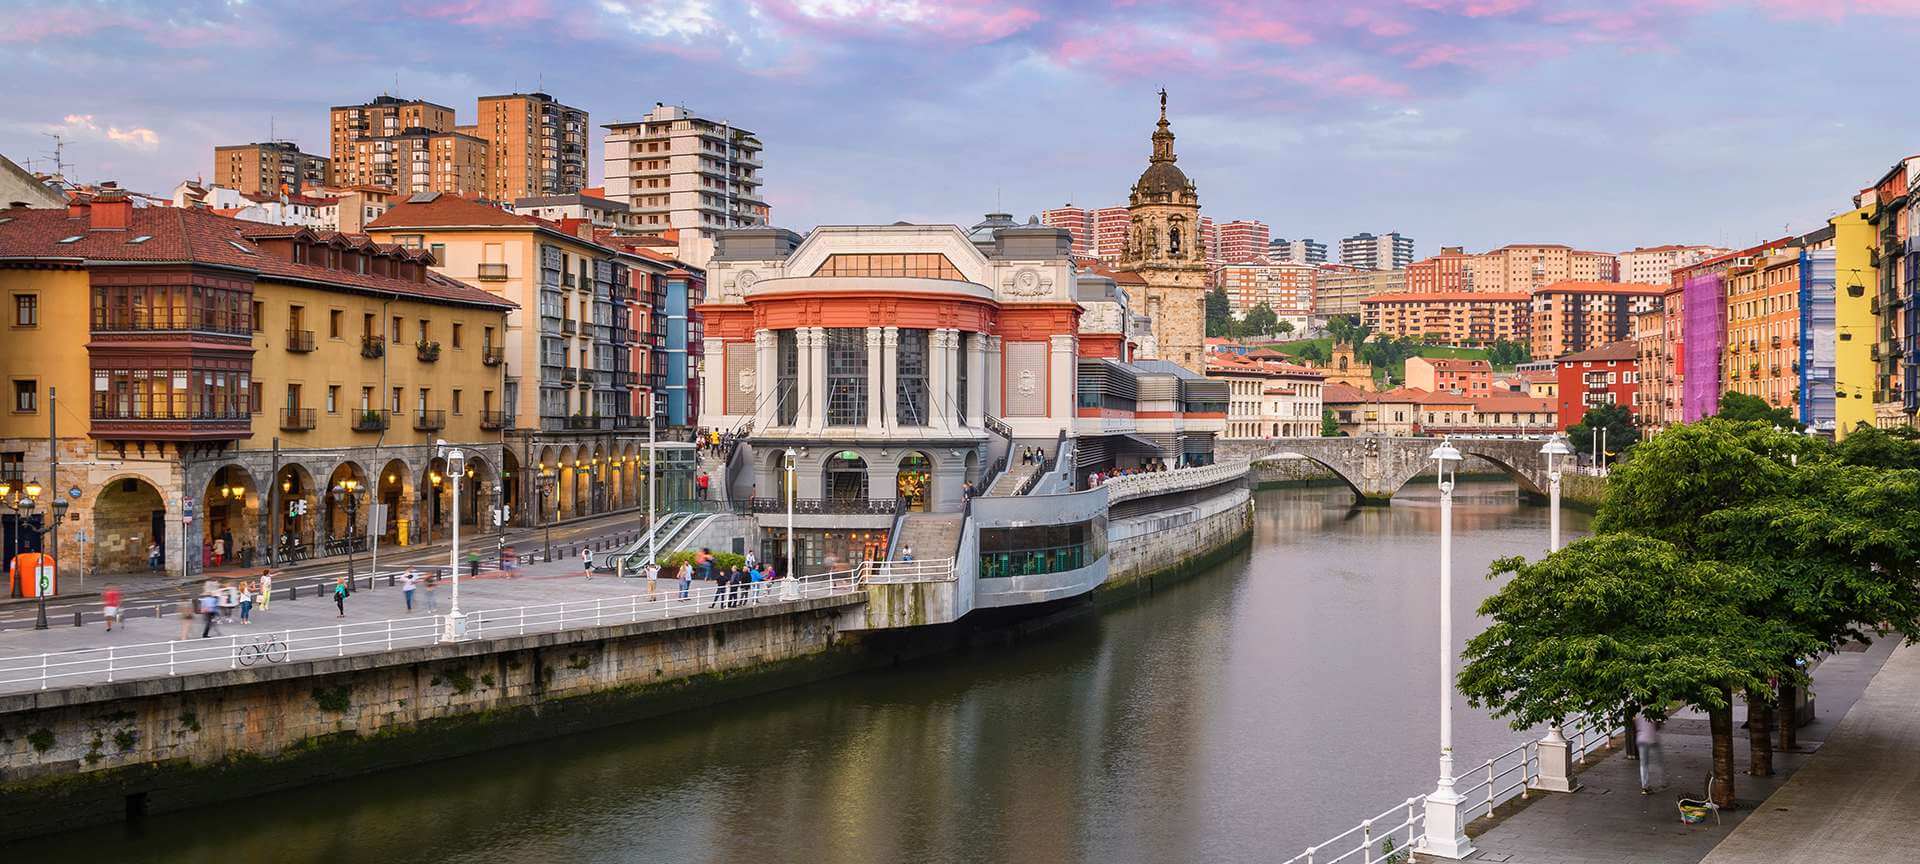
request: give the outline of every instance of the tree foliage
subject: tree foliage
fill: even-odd
[[[1799,423],[1791,409],[1784,407],[1774,407],[1758,397],[1736,392],[1728,392],[1722,395],[1716,417],[1732,421],[1756,421],[1783,428],[1796,430],[1805,429],[1804,425]]]
[[[1278,323],[1276,314],[1267,304],[1261,303],[1247,313],[1234,327],[1235,335],[1246,337],[1256,337],[1269,335],[1276,332]]]
[[[1231,316],[1229,302],[1223,288],[1215,288],[1205,293],[1205,331],[1207,337],[1228,337],[1232,335],[1233,320]]]
[[[1321,418],[1321,429],[1320,433],[1322,437],[1340,437],[1342,433],[1334,409],[1324,406]]]
[[[1524,342],[1503,340],[1495,342],[1488,346],[1488,358],[1491,366],[1501,369],[1508,369],[1532,360],[1530,346]]]
[[[1625,406],[1611,405],[1601,405],[1588,408],[1583,415],[1581,422],[1570,426],[1567,430],[1570,445],[1575,452],[1583,455],[1592,453],[1594,441],[1601,429],[1605,429],[1604,444],[1610,454],[1622,454],[1639,442],[1639,431],[1629,410]]]
[[[1895,469],[1920,468],[1920,442],[1909,435],[1902,436],[1868,426],[1862,422],[1834,447],[1834,456],[1845,464]]]
[[[1364,342],[1370,334],[1370,328],[1363,324],[1357,315],[1336,315],[1328,317],[1327,330],[1335,344],[1358,345]]]

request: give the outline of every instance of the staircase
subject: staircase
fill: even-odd
[[[1042,466],[1038,465],[1017,463],[1009,466],[986,490],[985,495],[991,497],[1007,497],[1016,495],[1025,483],[1027,479],[1041,470]]]
[[[910,546],[915,560],[948,559],[956,555],[965,519],[964,513],[941,513],[927,514],[915,513],[903,516],[898,535],[891,544],[894,558],[900,559]]]

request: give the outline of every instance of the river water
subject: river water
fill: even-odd
[[[1437,772],[1437,495],[1429,479],[1412,483],[1390,507],[1353,508],[1346,490],[1320,486],[1259,492],[1252,550],[1186,582],[1016,642],[665,718],[155,818],[136,836],[119,827],[14,844],[12,860],[368,862],[738,862],[807,861],[1258,862],[1283,860],[1432,785]],[[1455,632],[1462,642],[1480,628],[1471,610],[1496,587],[1483,578],[1491,559],[1545,552],[1546,508],[1520,503],[1508,482],[1467,482],[1455,502]],[[1455,745],[1463,765],[1476,765],[1524,737],[1458,702]],[[1585,516],[1566,513],[1569,537],[1585,530]]]

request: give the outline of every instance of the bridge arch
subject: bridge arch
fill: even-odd
[[[1354,492],[1357,497],[1364,500],[1370,497],[1365,489],[1336,464],[1310,454],[1291,449],[1284,449],[1254,458],[1253,462],[1269,462],[1283,460],[1303,460],[1314,464],[1328,471]]]
[[[1523,492],[1544,496],[1548,491],[1538,482],[1536,473],[1516,466],[1512,463],[1514,454],[1496,451],[1471,445],[1461,446],[1456,442],[1463,456],[1480,460],[1497,468],[1514,481]],[[1540,458],[1535,454],[1534,459]]]

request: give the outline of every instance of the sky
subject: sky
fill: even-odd
[[[213,146],[280,137],[325,154],[327,109],[387,93],[450,105],[470,123],[478,95],[542,89],[603,123],[636,120],[659,100],[758,132],[765,146],[764,192],[781,227],[904,221],[971,224],[993,209],[1025,216],[1056,205],[1119,205],[1146,162],[1160,87],[1167,88],[1180,165],[1197,184],[1204,213],[1218,220],[1261,219],[1277,237],[1336,240],[1361,231],[1407,233],[1423,257],[1451,244],[1478,251],[1513,242],[1556,242],[1612,251],[1671,242],[1738,246],[1817,227],[1904,156],[1920,153],[1920,119],[1909,61],[1920,32],[1920,0],[1183,0],[501,0],[335,0],[331,2],[0,0],[0,154],[45,170],[56,133],[76,176],[162,195],[180,180],[210,174]],[[602,175],[597,134],[589,157],[595,181]]]

